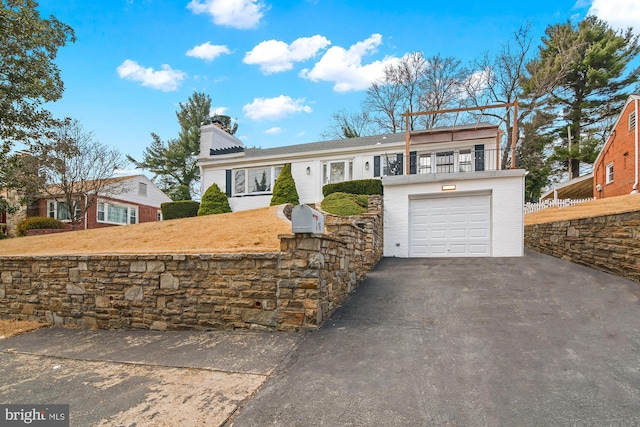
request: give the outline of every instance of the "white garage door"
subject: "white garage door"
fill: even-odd
[[[491,227],[490,214],[490,195],[472,195],[468,196],[416,199],[410,201],[410,257],[433,257],[456,256],[460,257],[479,256],[490,256]]]

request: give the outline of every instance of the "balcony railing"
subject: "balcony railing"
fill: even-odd
[[[453,150],[437,152],[412,152],[409,157],[410,174],[430,174],[453,173],[470,173],[484,171],[500,170],[500,154],[499,150],[492,149],[486,150],[468,150]],[[405,174],[406,155],[399,154],[391,156],[383,156],[382,161],[382,175],[388,176]]]

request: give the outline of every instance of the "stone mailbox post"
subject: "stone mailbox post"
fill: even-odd
[[[324,216],[319,212],[305,205],[299,205],[294,207],[291,214],[292,230],[293,233],[324,233]]]

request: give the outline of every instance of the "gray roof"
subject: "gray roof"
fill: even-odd
[[[404,142],[405,138],[405,132],[401,132],[354,138],[315,142],[285,146],[270,148],[245,148],[245,157],[252,158],[301,153],[329,150],[333,150],[343,148],[352,148],[373,146],[379,143],[383,145],[393,143]],[[480,124],[463,125],[435,128],[416,131],[418,133],[440,132],[495,127],[496,125],[488,123],[478,123]]]
[[[405,133],[392,133],[373,136],[343,139],[308,143],[262,149],[264,148],[245,148],[245,157],[260,157],[278,155],[301,153],[345,148],[363,147],[375,145],[379,142],[385,144],[404,141]]]

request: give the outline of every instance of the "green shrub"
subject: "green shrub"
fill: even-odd
[[[44,217],[30,217],[23,220],[17,225],[16,230],[16,234],[19,236],[25,236],[28,230],[35,229],[62,229],[66,228],[64,223],[54,218]]]
[[[271,206],[290,203],[295,205],[299,205],[299,197],[296,189],[295,182],[291,173],[291,164],[287,163],[283,168],[275,182],[274,185],[272,198],[270,204]]]
[[[8,236],[4,234],[4,233],[0,231],[0,240],[7,239],[8,237]]]
[[[368,211],[368,195],[360,195],[337,192],[331,194],[324,198],[321,204],[322,209],[327,212],[335,215],[344,216],[360,215]]]
[[[193,217],[197,216],[198,209],[200,204],[196,201],[188,200],[180,200],[182,201],[166,202],[161,204],[161,208],[163,219],[166,220],[182,218]]]
[[[198,217],[199,216],[232,212],[229,205],[227,195],[221,191],[218,185],[214,183],[207,189],[202,198],[201,204],[197,212]]]
[[[347,181],[331,184],[324,185],[322,191],[325,197],[333,193],[339,192],[352,194],[369,195],[383,195],[383,190],[382,181],[379,179],[364,179],[362,180],[357,180]]]

